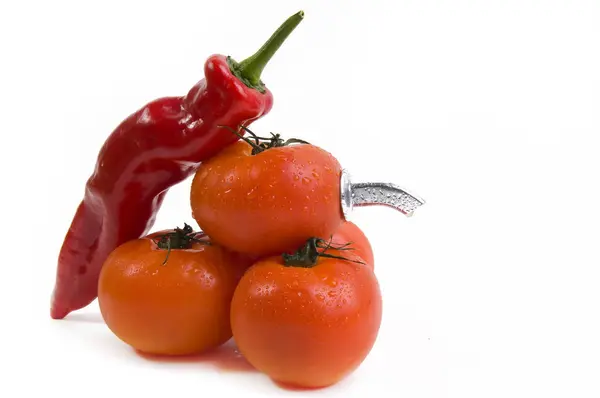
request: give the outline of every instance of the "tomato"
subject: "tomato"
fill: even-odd
[[[342,246],[349,243],[348,248],[352,249],[353,253],[362,259],[368,265],[373,269],[374,267],[374,256],[371,244],[364,232],[354,223],[346,220],[335,233],[330,243],[334,246]]]
[[[246,258],[213,244],[207,245],[207,238],[199,242],[190,238],[189,229],[157,232],[146,237],[128,242],[120,246],[109,255],[101,271],[98,289],[98,297],[101,313],[109,329],[120,339],[139,351],[152,354],[179,355],[198,353],[220,345],[231,338],[230,317],[230,301],[236,285],[244,271],[250,264]]]
[[[253,147],[245,141],[238,141],[201,165],[194,176],[191,186],[191,201],[192,215],[202,230],[214,241],[234,251],[260,256],[272,255],[294,250],[311,237],[329,238],[343,222],[343,216],[340,199],[340,187],[341,167],[338,161],[328,152],[316,146],[305,144],[278,147],[274,147],[253,155]]]
[[[348,259],[317,257],[315,262],[290,266],[282,256],[273,256],[259,261],[248,269],[235,290],[231,307],[231,322],[234,338],[240,351],[253,366],[276,381],[291,386],[312,388],[329,386],[341,380],[360,365],[373,347],[379,330],[382,316],[382,301],[378,282],[370,266],[357,263],[358,257],[348,252],[329,249],[327,253]]]

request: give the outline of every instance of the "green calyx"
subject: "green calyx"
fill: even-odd
[[[167,250],[166,257],[162,264],[164,266],[167,262],[172,249],[187,249],[191,248],[193,243],[209,244],[208,242],[196,238],[197,233],[193,229],[193,228],[186,223],[184,223],[184,228],[177,227],[171,232],[160,235],[153,239],[158,249]]]
[[[234,129],[228,126],[219,125],[218,128],[225,128],[250,145],[252,148],[251,154],[256,155],[269,149],[287,146],[294,144],[304,144],[311,145],[308,142],[300,139],[292,138],[286,140],[282,139],[280,134],[271,133],[271,137],[259,137],[248,128],[240,124],[239,128],[245,130],[250,136],[250,138],[244,136]]]
[[[283,260],[283,266],[290,267],[312,268],[317,264],[319,257],[330,258],[363,264],[365,264],[361,261],[353,260],[348,258],[327,253],[330,248],[340,251],[348,250],[352,250],[351,243],[347,243],[341,246],[332,246],[331,241],[327,242],[325,240],[318,238],[309,238],[304,245],[300,247],[297,251],[291,254],[285,252],[282,256]]]
[[[263,45],[257,52],[248,58],[238,63],[230,57],[227,57],[228,66],[233,74],[247,86],[255,89],[262,93],[266,91],[264,83],[261,80],[261,74],[268,62],[291,33],[299,24],[304,19],[304,12],[300,11],[287,19],[273,34]]]

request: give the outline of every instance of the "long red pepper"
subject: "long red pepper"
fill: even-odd
[[[287,37],[303,19],[303,12],[299,12],[288,19],[254,55],[239,63],[224,55],[211,55],[204,64],[205,78],[199,81],[185,96],[160,98],[147,104],[122,122],[110,135],[99,152],[95,170],[87,182],[83,199],[78,207],[59,254],[56,280],[51,303],[51,318],[62,319],[71,312],[87,306],[96,298],[99,273],[106,258],[120,244],[147,234],[154,223],[156,215],[169,188],[182,181],[194,173],[201,162],[237,140],[236,135],[218,126],[222,125],[234,128],[248,124],[269,113],[273,104],[273,96],[260,79],[262,70]]]

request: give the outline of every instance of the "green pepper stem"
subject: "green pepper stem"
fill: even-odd
[[[235,68],[236,74],[244,81],[257,88],[262,88],[262,83],[260,78],[263,70],[272,57],[291,33],[300,23],[304,17],[304,12],[300,11],[287,19],[273,34],[255,54],[237,64]]]

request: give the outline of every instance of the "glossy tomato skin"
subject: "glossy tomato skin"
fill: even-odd
[[[339,381],[356,369],[366,357],[375,343],[382,317],[382,302],[378,281],[369,266],[340,260],[322,258],[314,268],[284,267],[280,256],[265,259],[252,266],[244,275],[237,287],[232,301],[231,320],[234,338],[241,352],[252,365],[278,382],[292,386],[308,388],[326,387]]]
[[[273,148],[251,156],[251,146],[243,141],[238,141],[201,165],[193,179],[191,189],[191,201],[192,215],[202,230],[216,242],[234,251],[259,256],[273,255],[294,250],[311,237],[330,237],[342,223],[343,217],[340,201],[340,185],[341,167],[338,161],[328,152],[316,146],[304,144]]]
[[[359,257],[369,266],[374,270],[374,253],[370,241],[363,231],[354,223],[350,221],[344,221],[332,237],[332,245],[339,246],[351,243],[348,247],[352,249],[352,253]]]
[[[167,252],[158,248],[151,238],[169,231],[162,231],[148,237],[124,243],[111,253],[104,264],[100,275],[98,300],[102,315],[108,327],[118,338],[139,351],[151,354],[174,355],[184,355],[202,352],[226,342],[232,335],[229,317],[230,301],[237,283],[250,263],[245,257],[228,251],[216,245],[193,244],[190,249],[171,249],[167,263],[163,265]]]

